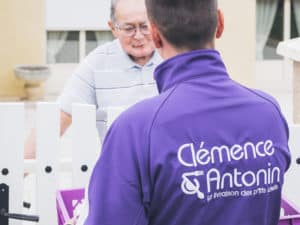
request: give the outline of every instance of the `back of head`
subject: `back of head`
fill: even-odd
[[[208,43],[213,42],[217,24],[217,0],[146,0],[147,13],[149,18],[158,28],[161,33],[166,39],[171,44],[177,48],[181,48],[193,50],[203,48]]]

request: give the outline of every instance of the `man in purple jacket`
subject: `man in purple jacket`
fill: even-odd
[[[160,54],[166,61],[159,65],[154,73],[160,95],[137,104],[121,115],[111,127],[104,142],[102,154],[94,169],[89,188],[89,214],[84,225],[274,225],[278,224],[282,188],[285,172],[289,166],[290,156],[288,145],[288,126],[275,100],[264,93],[247,88],[230,79],[220,55],[214,48],[214,40],[222,35],[223,27],[223,17],[217,6],[217,0],[146,0],[147,10],[151,25],[153,39]]]

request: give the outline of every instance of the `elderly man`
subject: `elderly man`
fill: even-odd
[[[214,48],[215,39],[222,35],[224,22],[222,13],[217,7],[217,0],[145,0],[154,42],[161,56],[166,60],[155,69],[155,77],[160,95],[137,104],[122,114],[112,125],[104,141],[102,153],[94,169],[89,186],[89,212],[85,225],[217,225],[277,225],[280,211],[281,194],[285,171],[289,168],[290,156],[288,145],[288,128],[284,118],[275,100],[267,94],[244,87],[231,79],[219,53]]]
[[[58,100],[61,108],[61,133],[62,135],[71,123],[72,117],[71,107],[73,103],[85,103],[97,105],[97,126],[101,141],[107,131],[107,113],[106,109],[112,107],[120,107],[125,108],[143,99],[158,94],[153,76],[154,69],[161,61],[160,56],[154,51],[154,47],[150,33],[148,21],[146,13],[145,5],[143,0],[112,0],[111,7],[111,19],[108,23],[116,40],[98,47],[86,57],[86,58],[79,66],[72,76]],[[32,133],[26,144],[25,158],[35,158],[34,143],[34,134]]]

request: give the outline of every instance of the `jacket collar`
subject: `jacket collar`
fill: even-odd
[[[155,69],[154,76],[155,80],[156,80],[159,93],[163,92],[177,84],[189,79],[213,74],[222,75],[228,76],[225,66],[218,51],[210,49],[208,50],[196,50],[181,54],[171,58],[167,60],[162,63]]]

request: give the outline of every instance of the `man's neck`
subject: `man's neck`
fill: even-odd
[[[191,51],[191,50],[183,48],[176,48],[170,44],[166,42],[165,42],[163,46],[163,48],[159,49],[160,54],[164,60],[168,59],[180,54]],[[202,47],[201,49],[214,49],[214,42],[211,42]]]

